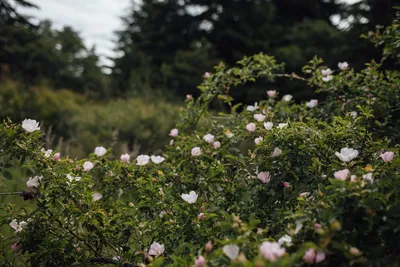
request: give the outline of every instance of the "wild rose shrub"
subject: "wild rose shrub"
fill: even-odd
[[[19,166],[29,169],[32,174],[20,195],[32,203],[33,208],[8,204],[2,209],[0,220],[4,234],[1,238],[1,260],[4,266],[94,266],[98,265],[135,266],[228,266],[303,266],[314,264],[325,266],[394,266],[400,264],[400,186],[399,127],[400,79],[399,72],[385,70],[377,63],[368,64],[365,70],[357,72],[343,62],[331,70],[317,57],[304,67],[304,78],[294,74],[283,74],[282,67],[270,56],[259,54],[239,61],[238,66],[230,69],[222,64],[206,75],[204,81],[199,87],[203,94],[197,99],[187,98],[187,108],[181,113],[181,120],[170,133],[171,141],[162,155],[141,155],[134,159],[125,154],[113,159],[112,152],[99,146],[84,160],[74,160],[51,151],[43,151],[43,134],[32,121],[29,126],[5,120],[0,129],[2,171],[5,178],[11,179],[8,167]],[[278,91],[269,90],[265,98],[250,106],[233,105],[228,91],[232,87],[261,78],[272,80],[279,78],[300,79],[317,90],[321,97],[297,105],[291,95],[280,96]],[[210,102],[224,101],[230,110],[216,116],[207,113]]]

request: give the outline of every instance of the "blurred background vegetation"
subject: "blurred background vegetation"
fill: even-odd
[[[100,145],[110,148],[117,154],[128,152],[134,156],[140,153],[155,153],[169,142],[168,133],[178,116],[186,94],[199,95],[196,87],[202,80],[203,74],[219,62],[224,60],[229,66],[244,56],[262,52],[272,55],[285,64],[286,72],[300,72],[302,66],[315,55],[324,58],[328,67],[335,68],[339,61],[348,61],[353,68],[360,69],[367,62],[373,60],[380,61],[381,50],[359,36],[375,30],[376,25],[389,25],[395,13],[393,7],[400,4],[400,0],[364,0],[351,4],[345,1],[331,0],[152,0],[132,1],[130,9],[122,18],[123,27],[115,32],[115,55],[110,66],[101,66],[95,47],[86,47],[80,34],[69,26],[56,30],[50,21],[33,22],[33,18],[20,14],[18,7],[41,8],[27,0],[0,0],[0,117],[21,121],[26,117],[39,120],[46,135],[46,147],[59,150],[64,154],[73,157],[82,157],[93,151],[94,147]],[[282,94],[291,93],[296,101],[307,100],[315,94],[303,85],[281,81],[274,84],[262,82],[235,89],[232,93],[238,102],[253,103],[261,98],[265,98],[267,89],[276,89]],[[395,68],[392,62],[385,60],[386,67]]]

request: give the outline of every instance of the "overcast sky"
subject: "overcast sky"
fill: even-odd
[[[121,28],[121,23],[120,16],[124,15],[127,9],[130,5],[131,0],[31,0],[31,2],[39,6],[41,9],[31,9],[23,10],[24,13],[31,15],[41,20],[46,19],[51,20],[55,28],[61,28],[66,25],[71,26],[78,31],[88,47],[96,45],[97,54],[103,55],[102,62],[107,63],[103,56],[113,56],[113,45],[114,31]],[[340,0],[348,2],[356,2],[360,0]]]
[[[113,45],[114,31],[121,28],[121,21],[119,17],[122,16],[130,5],[130,0],[31,0],[31,2],[39,6],[41,9],[23,9],[23,13],[31,15],[41,20],[46,19],[51,20],[55,28],[61,28],[66,25],[71,26],[80,33],[80,35],[84,40],[85,44],[89,47],[95,44],[97,53],[103,56],[102,63],[107,61],[103,57],[113,55]]]

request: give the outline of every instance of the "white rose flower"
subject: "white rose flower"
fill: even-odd
[[[288,123],[279,123],[277,127],[277,128],[282,129],[288,126]]]
[[[271,122],[266,122],[265,121],[264,126],[266,130],[271,130],[273,126],[273,123]]]
[[[373,173],[368,173],[364,175],[362,175],[362,177],[363,179],[371,183],[375,182],[374,181],[372,174]]]
[[[292,244],[292,240],[291,236],[290,236],[286,234],[285,235],[281,237],[278,241],[279,244],[281,245],[286,244],[286,246],[290,246]]]
[[[214,135],[210,134],[206,134],[203,138],[207,143],[213,143],[214,139]]]
[[[226,245],[223,247],[223,251],[224,253],[229,259],[234,260],[238,257],[240,248],[236,245]]]
[[[22,121],[22,127],[25,131],[29,132],[33,132],[40,129],[39,123],[35,120],[29,119],[24,119],[26,120]]]
[[[198,194],[196,192],[192,191],[188,194],[182,194],[181,197],[183,200],[190,204],[192,204],[196,202],[198,197]]]
[[[285,95],[284,95],[282,99],[287,102],[288,102],[292,100],[293,96],[289,94]]]
[[[34,187],[38,188],[40,185],[40,181],[42,180],[43,176],[33,176],[35,177],[30,177],[28,181],[27,182],[27,186],[30,187]]]
[[[79,176],[75,177],[70,174],[67,174],[66,176],[70,183],[72,183],[74,181],[80,181],[81,179],[81,177],[77,177]]]
[[[52,152],[54,151],[50,149],[46,150],[43,148],[42,147],[41,152],[45,153],[44,154],[44,157],[47,158],[49,158],[50,157]]]
[[[258,121],[259,122],[261,122],[265,120],[266,118],[266,116],[261,114],[254,114],[254,119]]]
[[[359,154],[358,150],[357,150],[350,148],[349,148],[346,147],[341,149],[340,154],[339,152],[335,152],[335,154],[340,160],[344,162],[348,162],[352,160],[358,156]]]
[[[342,70],[346,70],[349,66],[350,65],[346,62],[339,62],[338,65],[339,69]]]
[[[317,106],[318,104],[318,100],[314,99],[313,99],[306,103],[306,106],[309,108],[313,108]]]
[[[147,155],[139,155],[136,160],[137,162],[136,166],[137,165],[143,166],[149,163],[150,159],[151,158]]]
[[[333,76],[332,75],[328,75],[328,76],[322,78],[322,79],[324,82],[328,82],[332,80],[333,78]]]
[[[196,157],[201,155],[202,153],[201,148],[199,147],[194,147],[193,149],[192,147],[191,154],[192,156]]]
[[[161,156],[157,156],[153,155],[151,157],[151,161],[156,164],[158,164],[162,163],[165,159],[165,158]]]
[[[164,247],[164,245],[157,242],[153,242],[150,247],[149,251],[149,255],[157,257],[163,254],[165,250]]]
[[[20,224],[19,222],[18,224],[16,219],[13,219],[11,223],[10,222],[10,226],[16,231],[14,232],[19,232],[23,230],[23,226],[24,228],[27,224],[28,223],[24,221],[20,221]]]
[[[247,111],[251,111],[252,112],[256,110],[257,108],[258,110],[258,104],[256,101],[253,107],[253,105],[248,105],[247,107]]]
[[[101,147],[96,147],[94,153],[96,156],[100,157],[105,155],[107,151],[104,147],[100,146]]]
[[[101,193],[96,193],[98,192],[92,194],[92,198],[93,202],[97,201],[101,199],[103,197]]]
[[[332,70],[328,68],[324,70],[321,70],[321,74],[324,76],[328,76],[332,74]]]

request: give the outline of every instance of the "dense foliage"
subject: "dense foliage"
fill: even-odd
[[[132,159],[128,153],[115,160],[110,149],[99,146],[85,159],[77,160],[43,149],[42,132],[38,122],[26,119],[21,124],[6,120],[0,127],[2,174],[5,179],[13,179],[8,169],[17,166],[28,169],[31,177],[26,177],[28,189],[16,193],[33,204],[29,206],[8,204],[1,210],[0,225],[6,230],[1,238],[1,260],[4,266],[24,265],[39,266],[88,266],[101,265],[136,266],[189,266],[303,266],[313,264],[328,266],[396,266],[400,264],[400,170],[399,145],[400,75],[398,71],[389,71],[374,62],[358,73],[345,62],[338,63],[338,68],[329,69],[321,59],[315,58],[303,68],[304,75],[284,74],[282,65],[270,56],[258,54],[240,61],[231,69],[220,63],[212,73],[206,73],[197,99],[188,96],[187,107],[181,113],[181,120],[170,133],[171,141],[161,155],[141,155]],[[323,102],[315,99],[296,105],[291,95],[280,96],[279,91],[269,90],[264,99],[244,108],[233,104],[229,89],[261,79],[273,80],[286,78],[300,80],[323,96]],[[229,112],[209,115],[208,108],[213,101],[223,101],[229,108]],[[385,49],[400,41],[395,38],[385,38]],[[393,28],[389,28],[382,36],[387,36]]]
[[[11,118],[16,121],[20,121],[35,114],[35,119],[41,123],[41,129],[46,135],[44,147],[56,149],[72,157],[85,157],[98,143],[112,145],[115,153],[132,152],[132,156],[142,152],[157,151],[170,141],[164,137],[178,117],[177,113],[180,107],[176,104],[169,103],[163,98],[153,93],[152,97],[148,96],[133,97],[126,99],[119,99],[111,100],[106,103],[75,93],[70,90],[54,90],[45,86],[27,87],[17,81],[5,80],[0,84],[0,118]]]

